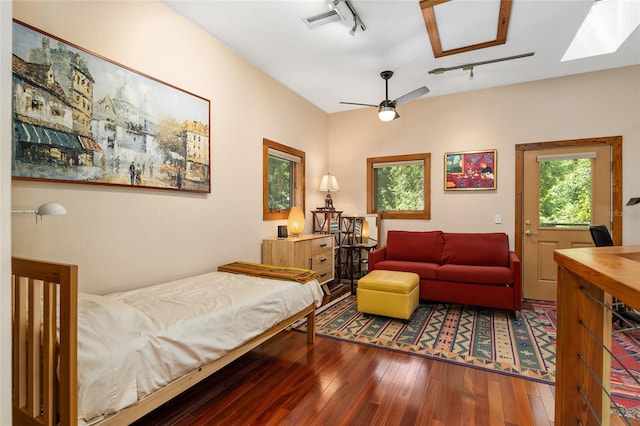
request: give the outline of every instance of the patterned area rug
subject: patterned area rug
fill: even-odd
[[[435,359],[550,384],[555,383],[555,359],[557,312],[555,302],[527,301],[534,309],[522,310],[518,320],[514,320],[512,312],[464,305],[429,303],[422,302],[408,321],[373,315],[358,313],[355,296],[347,295],[318,310],[316,317],[317,335],[403,352],[431,359]],[[622,406],[629,417],[636,418],[640,401],[640,387],[626,371],[614,363],[612,367],[611,386],[615,401]],[[640,342],[638,333],[614,333],[612,341],[613,352],[624,359],[624,363],[636,377],[640,377]],[[293,327],[299,331],[306,331],[306,322]]]

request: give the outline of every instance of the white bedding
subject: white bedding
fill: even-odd
[[[100,296],[79,293],[78,306],[78,406],[79,420],[87,420],[123,409],[171,381],[204,364],[214,360],[313,303],[320,307],[323,293],[317,279],[302,285],[296,282],[267,279],[220,272],[214,272],[136,290]]]

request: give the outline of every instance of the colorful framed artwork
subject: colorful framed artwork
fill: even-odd
[[[482,151],[473,151],[451,152],[445,153],[444,158],[445,182],[445,191],[470,190],[493,190],[497,188],[497,150],[484,150]]]
[[[13,141],[12,174],[14,179],[127,186],[210,193],[210,101],[104,58],[19,21],[13,20]]]

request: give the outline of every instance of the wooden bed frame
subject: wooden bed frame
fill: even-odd
[[[73,265],[25,259],[13,257],[12,262],[13,319],[12,337],[13,391],[13,424],[18,425],[77,425],[77,266]],[[198,368],[177,379],[125,409],[104,418],[91,425],[121,425],[133,422],[261,344],[306,316],[307,322],[307,343],[315,342],[315,304],[311,305],[214,361]],[[58,341],[56,322],[58,315],[60,324]]]

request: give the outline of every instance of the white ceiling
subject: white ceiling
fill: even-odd
[[[434,57],[418,0],[349,0],[367,28],[365,32],[358,29],[354,37],[348,33],[354,21],[333,22],[310,30],[302,19],[328,10],[328,0],[251,1],[237,0],[164,0],[167,5],[206,31],[260,69],[328,113],[343,111],[359,107],[339,104],[340,100],[378,105],[385,97],[384,82],[379,75],[382,70],[393,70],[395,75],[389,81],[389,98],[393,100],[421,86],[427,86],[431,91],[420,99],[449,94],[636,64],[640,64],[640,29],[636,30],[616,53],[561,63],[561,59],[593,2],[582,0],[513,0],[506,44],[438,58]],[[488,22],[478,8],[484,5],[498,4],[498,0],[454,0],[434,8],[443,42],[455,47],[488,40],[474,40],[494,33],[497,22]],[[429,70],[523,54],[533,52],[535,56],[474,67],[474,80],[469,79],[469,71],[455,70],[439,75],[428,74]],[[456,3],[452,13],[446,13],[444,7]]]

